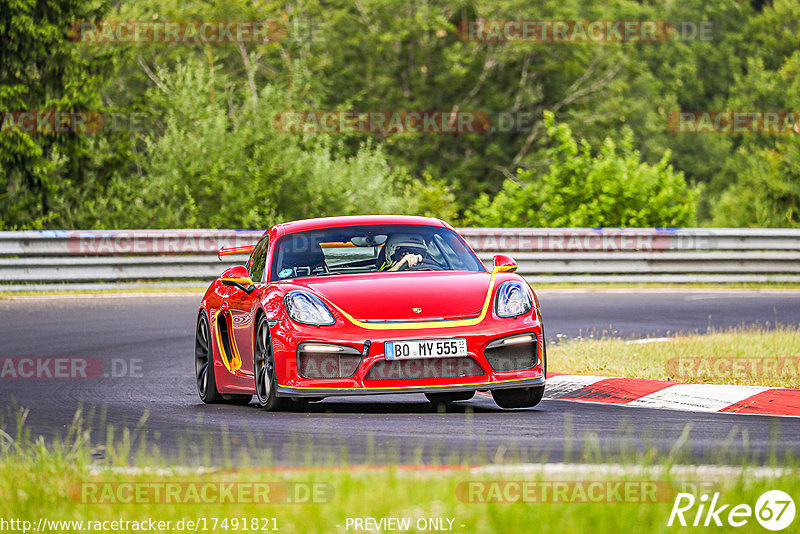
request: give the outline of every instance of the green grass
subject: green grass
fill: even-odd
[[[151,448],[144,447],[139,430],[116,432],[116,437],[106,443],[107,454],[99,460],[78,414],[66,437],[49,442],[32,438],[26,429],[24,410],[5,420],[0,435],[0,518],[30,521],[35,526],[43,516],[50,520],[105,521],[171,521],[169,532],[179,532],[175,525],[180,521],[205,519],[208,532],[253,532],[251,520],[260,518],[285,533],[323,533],[346,532],[347,518],[407,518],[413,522],[425,518],[452,518],[454,532],[481,533],[507,533],[536,531],[573,533],[672,532],[666,525],[677,492],[719,494],[720,503],[753,505],[765,490],[781,489],[794,496],[800,495],[800,480],[794,460],[772,456],[769,464],[782,467],[778,474],[758,475],[743,458],[740,469],[727,468],[723,473],[682,468],[687,442],[678,440],[669,454],[658,456],[650,451],[608,471],[603,464],[589,463],[554,473],[532,468],[522,474],[514,463],[411,466],[346,466],[279,468],[267,464],[262,467],[228,467],[203,471],[170,465]],[[631,487],[652,486],[656,489],[627,496],[601,493],[599,502],[590,502],[578,491],[598,482],[624,483]],[[508,498],[491,490],[524,483],[528,488],[540,488],[522,499],[516,492]],[[596,436],[585,439],[582,461],[604,461],[591,450]],[[218,503],[216,491],[224,484],[238,484],[227,501]],[[269,488],[266,499],[255,500],[248,488]],[[214,487],[207,503],[190,490]],[[551,496],[557,486],[569,488],[554,498],[541,499],[543,485]],[[764,532],[753,518],[740,532]],[[156,496],[156,487],[164,497],[168,486],[175,490],[169,498]],[[61,527],[60,532],[78,532],[77,528]],[[143,490],[137,497],[132,488]],[[483,502],[491,499],[509,502]],[[220,522],[227,518],[227,529]]]
[[[800,333],[796,327],[783,326],[773,330],[758,328],[739,328],[700,335],[676,336],[667,341],[641,344],[620,339],[591,334],[587,337],[568,339],[548,346],[549,371],[561,373],[606,376],[613,376],[676,381],[799,388],[800,384]]]
[[[413,523],[425,518],[453,519],[453,532],[488,533],[530,532],[533,524],[539,532],[669,532],[666,525],[677,491],[718,493],[722,503],[754,503],[765,490],[781,489],[792,495],[800,495],[800,479],[791,471],[774,478],[758,478],[745,474],[703,475],[701,470],[688,477],[673,474],[668,465],[662,469],[614,473],[573,470],[549,478],[541,472],[518,474],[511,468],[457,466],[453,469],[362,468],[330,467],[299,469],[254,468],[230,469],[200,473],[181,469],[126,470],[123,465],[93,464],[86,439],[77,432],[66,440],[46,447],[43,440],[13,444],[6,435],[0,460],[0,518],[26,520],[36,525],[42,515],[50,520],[107,521],[170,521],[174,532],[179,521],[204,519],[209,532],[216,522],[217,532],[234,531],[252,532],[253,518],[285,532],[306,533],[346,532],[347,518],[407,518]],[[654,486],[655,490],[631,494],[600,493],[600,502],[589,502],[578,489],[588,490],[590,484],[604,481],[629,487]],[[540,488],[524,498],[515,493],[506,497],[490,490],[523,483],[529,488]],[[222,503],[215,497],[221,486],[234,483],[231,498]],[[542,499],[541,487],[547,487],[551,496],[556,486],[570,488],[554,497]],[[255,499],[247,489],[269,487],[266,499]],[[207,503],[189,489],[213,488]],[[757,532],[760,528],[753,519],[741,532]],[[169,497],[156,497],[156,487],[165,496],[167,486],[176,490]],[[61,527],[60,532],[76,532],[77,528]],[[136,496],[133,487],[145,492]],[[227,518],[227,530],[220,525]],[[509,502],[483,502],[488,499]]]
[[[227,518],[229,527],[256,519],[283,532],[311,533],[346,532],[347,518],[409,518],[413,524],[423,518],[444,518],[452,520],[453,532],[486,533],[530,532],[534,524],[537,531],[574,533],[667,532],[676,530],[666,526],[673,502],[669,491],[652,493],[658,502],[580,502],[580,497],[570,491],[565,502],[547,502],[472,503],[458,490],[463,484],[493,482],[523,481],[530,487],[536,482],[545,486],[542,476],[503,475],[492,477],[462,473],[410,473],[394,469],[383,472],[318,470],[300,473],[249,470],[207,475],[128,475],[109,473],[92,476],[79,466],[47,461],[0,466],[2,501],[0,511],[1,517],[25,519],[35,525],[43,514],[49,519],[155,521],[204,520],[209,529]],[[123,482],[145,487],[154,484],[181,483],[203,487],[208,483],[239,482],[238,488],[266,483],[272,487],[325,487],[328,501],[306,504],[270,504],[243,502],[219,504],[169,503],[152,504],[138,503],[83,504],[79,495],[68,497],[76,486],[109,487]],[[771,480],[747,480],[743,478],[710,481],[720,493],[720,503],[749,503],[752,507],[763,492],[779,488],[794,496],[800,495],[800,482],[795,474]],[[678,490],[685,484],[668,476],[660,482]],[[753,518],[741,532],[764,532]],[[607,479],[614,482],[640,480],[645,477],[618,476]],[[582,478],[582,487],[603,477]],[[239,529],[252,533],[258,529]]]
[[[600,283],[584,282],[538,282],[530,285],[536,290],[561,289],[600,290],[615,289],[657,289],[680,290],[691,289],[714,290],[740,289],[761,290],[781,290],[785,289],[794,290],[800,289],[800,283],[794,282],[731,282],[727,283],[701,282],[674,283],[662,282],[604,282]]]

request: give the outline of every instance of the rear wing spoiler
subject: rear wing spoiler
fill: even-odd
[[[221,247],[218,252],[218,259],[222,260],[222,256],[244,254],[250,254],[255,249],[256,245],[250,245],[235,247]]]

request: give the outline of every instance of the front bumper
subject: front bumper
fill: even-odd
[[[330,396],[477,391],[511,388],[537,387],[545,385],[545,358],[539,314],[535,311],[528,316],[505,320],[489,317],[479,325],[468,328],[425,328],[411,331],[403,330],[382,331],[368,330],[351,325],[338,325],[318,328],[297,324],[288,319],[281,320],[271,329],[277,376],[277,395],[283,397],[326,397]],[[375,373],[369,371],[380,362],[386,363],[384,348],[385,341],[409,339],[435,339],[439,338],[465,338],[467,342],[467,355],[476,365],[468,376],[448,376],[421,378],[410,376],[375,379]],[[345,346],[362,355],[357,370],[345,378],[306,378],[300,375],[297,347],[302,343],[321,343]],[[536,352],[535,365],[529,368],[504,371],[494,369],[485,355],[486,347],[499,339],[526,334],[535,336]]]

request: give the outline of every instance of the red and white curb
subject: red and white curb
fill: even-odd
[[[653,380],[574,375],[548,374],[544,399],[615,404],[627,406],[700,412],[715,412],[800,417],[800,389],[704,384],[688,384]]]

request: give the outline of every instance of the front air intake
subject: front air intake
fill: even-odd
[[[349,346],[315,343],[302,343],[298,348],[298,371],[301,377],[312,379],[329,379],[348,378],[353,376],[361,363],[363,355],[357,350]]]
[[[525,334],[492,341],[487,347],[484,352],[486,359],[495,371],[510,371],[534,368],[537,363],[538,345],[536,334]]]

